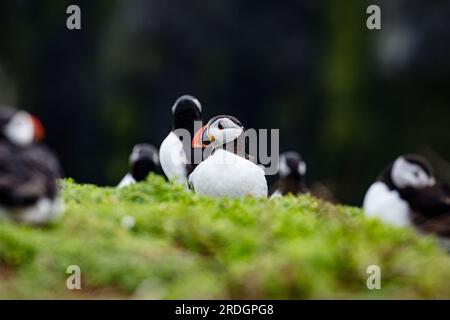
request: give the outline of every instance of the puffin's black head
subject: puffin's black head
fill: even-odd
[[[194,125],[194,121],[202,121],[202,107],[199,101],[195,97],[188,95],[184,95],[177,99],[172,108],[173,125],[173,129],[184,129],[192,131]]]
[[[285,177],[289,176],[294,177],[298,179],[303,179],[306,173],[307,168],[305,163],[302,158],[301,155],[296,152],[291,151],[280,154],[279,165],[279,173],[280,177]]]
[[[158,150],[153,146],[149,144],[138,144],[134,147],[130,157],[131,174],[136,181],[141,181],[146,179],[150,172],[156,172],[159,164]]]
[[[44,132],[42,125],[39,120],[27,112],[14,109],[14,108],[3,106],[0,109],[0,139],[4,139],[14,144],[21,146],[28,146],[35,142],[39,142],[43,137]]]
[[[198,130],[193,139],[192,144],[194,148],[203,147],[211,145],[215,148],[236,140],[245,132],[245,129],[241,122],[236,118],[232,116],[226,115],[220,115],[212,118],[208,122],[205,126]]]
[[[418,155],[410,154],[399,156],[393,163],[388,171],[388,177],[386,177],[392,185],[392,187],[400,190],[408,188],[419,189],[429,187],[435,185],[435,180],[432,168],[429,162],[425,158]]]

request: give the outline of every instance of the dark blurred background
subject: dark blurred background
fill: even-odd
[[[0,102],[29,110],[43,121],[47,135],[46,141],[59,155],[66,175],[78,181],[100,184],[116,184],[128,168],[128,156],[134,143],[147,142],[159,145],[171,128],[170,108],[179,94],[194,94],[203,103],[205,118],[224,113],[237,116],[247,128],[280,128],[282,150],[296,150],[302,153],[309,166],[308,182],[322,181],[345,203],[360,204],[365,190],[381,169],[401,153],[417,152],[429,157],[443,180],[450,181],[450,128],[450,1],[400,0],[370,1],[311,1],[163,0],[80,1],[40,0],[0,0]],[[80,5],[82,12],[82,30],[73,32],[66,28],[66,7],[71,4]],[[366,7],[371,4],[380,5],[382,12],[382,31],[366,29]]]

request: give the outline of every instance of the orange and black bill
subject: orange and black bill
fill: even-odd
[[[207,126],[204,126],[198,130],[195,134],[192,140],[192,147],[195,148],[204,148],[206,147],[212,142],[210,138],[208,137],[207,132]]]

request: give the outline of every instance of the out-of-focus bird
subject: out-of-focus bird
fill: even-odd
[[[120,188],[145,180],[151,172],[158,172],[159,163],[158,150],[154,146],[150,144],[143,143],[135,145],[129,158],[130,172],[126,174],[119,184],[118,187]]]
[[[450,240],[450,193],[448,188],[444,187],[437,183],[433,173],[432,167],[426,159],[417,155],[402,155],[395,160],[381,175],[375,183],[371,185],[365,196],[363,205],[366,215],[372,217],[377,217],[384,222],[397,226],[414,226],[421,232],[434,234],[443,239]]]
[[[193,142],[193,147],[200,148],[210,145],[213,149],[211,155],[205,160],[199,164],[189,177],[189,182],[190,186],[196,193],[209,196],[228,197],[233,198],[246,196],[263,197],[267,197],[268,189],[264,171],[262,168],[248,160],[245,154],[245,148],[241,149],[244,144],[240,144],[239,140],[243,137],[245,130],[239,120],[231,116],[222,115],[212,118],[207,125],[201,128],[194,137]]]
[[[306,163],[303,160],[300,154],[293,151],[280,154],[279,163],[279,172],[278,170],[279,177],[278,181],[276,181],[273,187],[272,197],[276,197],[285,195],[289,194],[296,195],[306,193],[310,192],[309,191],[306,185],[305,177],[307,169]]]
[[[196,166],[193,160],[193,156],[191,140],[195,132],[195,125],[202,126],[202,107],[199,101],[191,95],[184,95],[177,99],[172,108],[172,130],[162,143],[159,152],[159,156],[162,169],[168,179],[188,187],[188,175],[194,170]],[[179,132],[183,130],[187,135],[184,136]]]
[[[45,146],[37,144],[43,137],[43,128],[38,119],[26,112],[7,107],[0,107],[0,217],[18,222],[36,225],[42,225],[62,214],[63,210],[63,203],[58,194],[57,179],[61,177],[59,161]]]

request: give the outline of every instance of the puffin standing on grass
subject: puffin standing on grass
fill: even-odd
[[[58,195],[57,179],[61,178],[59,161],[44,145],[36,144],[43,138],[43,129],[41,123],[35,117],[24,111],[19,111],[9,107],[0,107],[0,218],[35,225],[43,225],[63,213],[63,204]]]
[[[246,196],[263,197],[267,197],[268,193],[268,189],[264,171],[261,167],[248,160],[245,154],[243,140],[245,130],[240,121],[232,116],[223,115],[212,118],[207,125],[201,128],[194,137],[192,145],[196,148],[201,148],[207,146],[212,146],[212,153],[208,158],[199,164],[189,177],[189,185],[195,192],[202,195],[235,198]]]
[[[145,180],[151,172],[158,172],[159,163],[158,150],[154,146],[150,144],[143,143],[135,145],[130,156],[129,160],[130,168],[130,172],[126,174],[117,187],[120,188]]]
[[[309,191],[305,182],[305,178],[307,167],[300,154],[293,151],[280,154],[279,163],[279,179],[274,185],[274,190],[271,196],[274,197],[283,196],[289,194],[296,195],[310,192]]]
[[[397,158],[381,175],[378,180],[370,187],[365,196],[363,205],[366,215],[370,217],[377,217],[382,221],[397,226],[413,226],[423,233],[431,233],[436,235],[446,241],[450,241],[450,193],[448,189],[438,184],[433,174],[432,167],[426,159],[417,155],[404,155]]]
[[[191,140],[195,132],[195,124],[202,126],[202,107],[199,101],[191,95],[184,95],[177,99],[172,108],[172,118],[173,126],[172,130],[162,143],[159,152],[159,156],[162,169],[168,179],[183,185],[188,188],[188,176],[195,168],[191,143]],[[189,133],[189,138],[179,135],[182,129],[185,133]],[[190,160],[187,155],[192,155]]]

